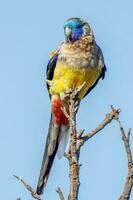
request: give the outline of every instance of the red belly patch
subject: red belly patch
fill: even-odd
[[[57,98],[52,99],[52,113],[54,113],[55,121],[56,124],[59,125],[67,125],[68,124],[68,120],[61,109],[62,105],[63,107],[63,102],[61,101],[59,97]]]

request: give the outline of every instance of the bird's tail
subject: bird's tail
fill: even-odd
[[[41,167],[40,174],[38,182],[37,189],[36,191],[39,195],[43,193],[43,190],[47,182],[52,165],[56,154],[58,149],[58,157],[60,157],[60,155],[63,155],[63,152],[60,152],[65,150],[65,147],[61,148],[61,143],[63,143],[63,137],[65,141],[67,137],[68,136],[63,136],[65,133],[65,135],[67,134],[68,126],[60,125],[60,126],[55,124],[53,121],[53,118],[51,114],[51,119],[50,121],[48,134],[45,147],[44,154]]]
[[[57,151],[58,147],[59,130],[60,129],[59,127],[55,127],[53,123],[52,114],[51,117],[50,121],[48,134],[45,147],[44,154],[41,167],[40,172],[40,174],[37,187],[37,191],[36,191],[39,195],[43,193],[43,188],[45,187],[50,171],[51,168]]]

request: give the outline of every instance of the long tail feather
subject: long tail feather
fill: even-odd
[[[51,115],[50,125],[49,126],[49,130],[46,142],[42,164],[40,172],[39,180],[38,181],[37,190],[36,190],[39,195],[43,193],[43,190],[47,182],[52,165],[58,148],[58,140],[60,131],[60,127],[54,125],[53,120]]]

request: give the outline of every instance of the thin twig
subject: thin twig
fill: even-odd
[[[34,199],[43,200],[40,196],[41,195],[38,195],[32,187],[24,181],[21,177],[14,175],[13,175],[16,179],[22,183],[31,194]]]
[[[85,142],[95,135],[103,129],[107,124],[111,123],[112,120],[116,118],[119,114],[121,110],[119,109],[114,109],[109,113],[107,114],[103,121],[99,124],[97,128],[94,129],[88,133],[84,136],[82,138],[83,141]]]
[[[60,188],[58,187],[56,190],[56,191],[59,195],[60,200],[65,200],[62,192]]]
[[[67,112],[65,107],[61,107],[61,109],[64,114],[69,121],[70,119],[70,117],[68,113]]]
[[[84,136],[82,136],[84,132],[84,130],[81,130],[77,135],[77,151],[80,151],[81,146],[83,146],[83,144],[98,133],[103,129],[105,128],[105,126],[112,122],[112,120],[116,119],[116,118],[119,114],[121,110],[119,109],[115,109],[111,106],[112,111],[110,113],[106,114],[105,118],[103,120],[96,128],[92,130]]]
[[[77,134],[77,138],[80,139],[83,134],[85,130],[83,129],[81,129]]]
[[[125,149],[127,157],[128,165],[128,173],[125,184],[123,191],[120,197],[119,196],[119,200],[129,200],[131,193],[131,192],[133,185],[133,165],[132,154],[130,144],[130,138],[131,130],[130,128],[128,134],[126,134],[126,133],[118,117],[117,116],[116,120],[118,123],[120,130],[122,138],[122,140],[124,144]]]

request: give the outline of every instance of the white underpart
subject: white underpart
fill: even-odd
[[[68,142],[69,136],[68,131],[68,127],[67,127],[63,125],[62,124],[61,129],[60,134],[61,132],[59,139],[59,144],[57,152],[57,155],[58,159],[61,159],[64,155]]]

